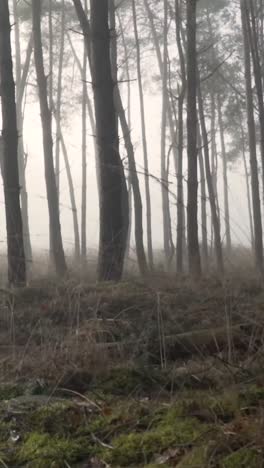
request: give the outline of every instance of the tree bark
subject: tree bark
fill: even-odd
[[[187,218],[188,241],[189,271],[192,277],[199,277],[201,274],[201,266],[198,233],[198,194],[197,161],[197,117],[196,100],[197,78],[197,63],[196,40],[196,14],[197,0],[187,0],[187,144],[188,166],[188,195]]]
[[[163,40],[163,56],[162,79],[162,106],[161,129],[161,179],[162,183],[161,185],[162,205],[163,227],[163,242],[166,265],[168,271],[172,254],[171,247],[171,227],[170,210],[168,186],[168,173],[166,165],[166,142],[167,118],[168,96],[167,82],[168,80],[168,47],[167,43],[168,39],[168,5],[167,0],[164,0],[164,17]]]
[[[60,44],[59,61],[58,70],[57,93],[57,99],[55,112],[56,122],[56,134],[55,157],[55,168],[56,184],[58,195],[58,201],[60,198],[60,129],[59,129],[61,117],[61,108],[62,86],[62,79],[64,58],[65,42],[65,2],[66,1],[62,0],[61,9],[61,19],[60,23],[61,29],[60,40]]]
[[[257,28],[255,16],[256,15],[254,6],[252,0],[248,0],[248,6],[246,1],[245,4],[245,16],[247,23],[248,35],[252,58],[253,70],[256,88],[257,99],[258,105],[258,113],[260,128],[260,148],[262,167],[262,200],[264,205],[264,106],[263,93],[262,74],[260,58],[259,53],[259,45],[257,35]]]
[[[87,258],[87,236],[86,232],[87,218],[87,106],[87,102],[85,98],[87,91],[87,56],[85,44],[83,44],[83,55],[82,78],[82,189],[81,212],[81,253],[82,265],[85,266]],[[85,0],[84,7],[86,15],[87,13],[87,0]]]
[[[140,105],[141,128],[142,134],[143,153],[144,161],[145,181],[146,203],[146,216],[147,234],[148,256],[149,263],[150,269],[154,268],[153,250],[152,239],[152,228],[151,209],[150,186],[149,180],[148,157],[147,142],[146,133],[145,112],[144,97],[142,79],[141,68],[141,64],[140,47],[138,30],[137,21],[137,16],[136,5],[135,0],[132,0],[132,7],[133,23],[135,40],[136,52],[137,73]]]
[[[19,168],[18,167],[18,138],[15,93],[15,87],[13,75],[13,69],[11,45],[11,32],[8,0],[4,0],[0,2],[0,92],[2,105],[3,145],[4,152],[3,157],[4,190],[6,213],[7,243],[8,255],[8,276],[9,284],[15,286],[23,286],[26,282],[26,268],[23,239],[23,230],[20,203]]]
[[[100,174],[101,195],[100,200],[100,238],[98,268],[98,281],[110,280],[119,281],[122,276],[126,246],[128,227],[128,197],[124,172],[122,163],[118,149],[118,137],[116,126],[116,116],[114,102],[114,86],[112,75],[110,56],[110,36],[108,22],[108,0],[103,0],[99,3],[95,0],[91,0],[91,28],[80,0],[73,0],[75,7],[84,35],[87,54],[90,64],[93,86],[96,122],[96,133]],[[91,37],[91,49],[89,39]]]
[[[253,207],[254,235],[254,242],[255,264],[257,269],[262,276],[263,273],[263,248],[262,225],[260,200],[259,189],[258,168],[256,146],[256,139],[253,100],[252,87],[251,69],[250,54],[249,35],[247,23],[246,0],[240,0],[241,17],[242,25],[244,48],[244,66],[246,90],[247,108],[247,116],[250,158],[251,176],[252,203]]]
[[[25,64],[22,71],[20,40],[20,33],[19,20],[17,10],[17,1],[13,0],[13,10],[15,25],[15,40],[16,62],[16,100],[17,118],[18,140],[18,159],[19,173],[20,189],[21,209],[23,225],[23,236],[27,270],[29,273],[32,260],[32,250],[29,225],[28,204],[28,197],[26,183],[26,170],[25,166],[23,128],[23,124],[22,99],[18,99],[20,94],[23,96],[25,86],[25,82],[28,75],[29,68],[32,52],[32,37],[30,36],[27,48]]]
[[[214,237],[214,241],[217,264],[217,269],[219,274],[223,275],[224,271],[224,266],[222,249],[220,228],[219,217],[217,211],[216,195],[214,190],[213,181],[212,175],[210,167],[209,145],[204,112],[202,95],[200,86],[199,82],[198,89],[198,104],[200,120],[202,138],[203,142],[205,165],[205,169],[207,184],[210,205]]]
[[[176,253],[176,270],[179,274],[183,272],[183,245],[184,223],[184,203],[183,180],[183,159],[184,131],[183,110],[186,91],[186,69],[181,37],[181,12],[179,0],[175,0],[175,9],[176,31],[176,41],[180,60],[181,78],[182,82],[178,100],[178,151],[177,174],[177,230]]]
[[[204,268],[207,272],[208,268],[208,262],[209,258],[208,251],[208,243],[207,220],[207,211],[206,207],[207,203],[206,192],[206,180],[204,167],[204,163],[202,147],[202,140],[200,132],[200,129],[198,129],[198,141],[199,145],[198,152],[199,158],[200,180],[200,185],[201,207],[201,219],[202,241],[202,259]]]
[[[41,34],[41,0],[33,0],[32,5],[33,35],[34,39],[34,52],[39,98],[43,137],[44,163],[49,215],[50,223],[50,240],[52,252],[52,257],[54,261],[57,274],[61,276],[65,274],[67,270],[63,247],[59,214],[59,207],[53,159],[52,123],[51,111],[48,104],[47,85],[47,79],[45,75]]]
[[[226,241],[227,255],[230,256],[232,248],[231,239],[230,219],[229,206],[229,197],[228,176],[227,157],[225,144],[224,129],[223,121],[222,110],[220,95],[218,93],[217,97],[217,101],[218,117],[220,137],[221,147],[222,158],[223,172],[223,178],[224,200],[224,204],[225,226],[225,231]]]

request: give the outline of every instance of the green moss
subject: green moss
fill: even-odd
[[[260,403],[264,404],[264,387],[259,387],[256,385],[252,385],[240,391],[239,397],[241,405],[254,406],[259,406]]]
[[[59,468],[65,466],[65,461],[69,463],[80,460],[91,452],[89,445],[88,440],[84,439],[74,439],[54,437],[47,434],[31,433],[19,449],[16,455],[16,463],[28,463],[27,466],[37,468],[48,468],[52,466]]]
[[[221,467],[224,468],[255,468],[259,466],[262,466],[261,461],[262,459],[260,454],[254,449],[247,448],[243,448],[239,450],[226,457],[222,462]]]
[[[22,386],[17,384],[1,384],[0,387],[0,401],[7,400],[21,396],[24,394],[24,390]]]
[[[177,467],[180,468],[191,468],[189,467],[196,468],[203,468],[208,465],[206,464],[207,460],[207,447],[198,447],[194,449],[189,453],[185,456],[183,458],[178,464]]]
[[[175,417],[172,409],[166,414],[164,418],[153,430],[142,433],[131,433],[127,435],[121,435],[112,441],[113,446],[113,450],[108,450],[105,454],[106,461],[114,465],[123,466],[127,466],[138,463],[150,462],[154,454],[161,453],[168,448],[176,444],[190,444],[202,435],[204,428],[197,420],[191,418],[183,420]]]
[[[31,426],[31,431],[32,429],[38,432],[43,432],[51,434],[64,435],[72,434],[82,425],[84,417],[79,408],[75,405],[70,402],[62,401],[49,404],[39,408],[32,413],[29,418],[29,422]]]

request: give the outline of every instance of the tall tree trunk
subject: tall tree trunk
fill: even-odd
[[[68,154],[67,149],[62,132],[60,122],[56,121],[58,132],[59,142],[60,140],[65,165],[69,188],[69,193],[73,218],[74,240],[75,249],[74,252],[75,261],[78,262],[80,259],[81,250],[80,247],[80,243],[79,226],[77,212],[77,208],[76,204],[74,188]]]
[[[218,117],[219,127],[221,146],[222,159],[223,171],[223,177],[224,199],[224,203],[225,225],[225,230],[226,240],[227,254],[230,255],[231,253],[231,235],[230,224],[229,201],[228,175],[227,158],[225,143],[224,130],[222,111],[220,96],[218,93],[217,97],[217,101]]]
[[[100,170],[100,185],[101,189],[100,206],[100,237],[98,271],[98,280],[120,280],[122,276],[126,246],[128,226],[128,197],[124,172],[122,163],[118,149],[118,137],[116,126],[116,118],[114,102],[114,86],[112,75],[110,56],[110,36],[108,24],[108,0],[103,0],[99,3],[95,0],[91,0],[91,29],[80,0],[72,0],[84,34],[86,49],[90,64],[93,86],[95,107],[96,125],[96,132]],[[91,50],[89,40],[90,36],[92,41]]]
[[[146,203],[146,214],[147,234],[148,256],[149,263],[150,269],[154,268],[153,252],[152,237],[152,229],[151,225],[152,221],[151,216],[151,209],[150,186],[149,179],[148,158],[145,117],[145,112],[144,97],[142,80],[141,67],[141,59],[139,38],[137,22],[137,16],[136,5],[135,0],[132,0],[132,9],[133,19],[134,33],[136,46],[137,68],[138,87],[139,91],[140,105],[141,125],[142,137],[143,153],[144,161],[145,181]]]
[[[215,94],[213,91],[210,93],[211,107],[211,171],[212,181],[214,193],[217,212],[218,217],[219,221],[219,226],[221,221],[220,217],[220,213],[218,193],[218,158],[216,140],[216,109]],[[214,228],[213,231],[214,233]]]
[[[252,250],[254,250],[254,230],[253,221],[252,208],[250,190],[250,180],[249,171],[247,165],[246,152],[245,143],[246,139],[243,124],[242,118],[241,111],[239,111],[239,123],[241,136],[242,144],[242,154],[245,177],[246,189],[247,196],[248,212],[250,229],[251,241]]]
[[[214,189],[212,176],[210,166],[209,146],[208,137],[205,120],[202,95],[200,86],[199,82],[198,89],[198,104],[200,120],[202,138],[203,142],[205,163],[205,168],[207,184],[210,205],[214,237],[214,241],[218,272],[222,275],[224,272],[224,266],[222,250],[219,217],[217,211],[216,195]]]
[[[255,262],[257,270],[263,275],[263,248],[262,225],[260,200],[259,189],[258,168],[256,148],[256,139],[253,100],[252,88],[251,69],[250,56],[249,35],[247,23],[247,19],[246,0],[240,0],[241,15],[244,47],[244,58],[245,80],[246,87],[247,109],[248,134],[249,140],[250,165],[251,169],[251,185],[253,210],[255,250]]]
[[[8,279],[10,285],[19,286],[26,284],[26,268],[23,239],[23,232],[22,219],[20,207],[20,192],[18,162],[18,138],[15,93],[15,87],[13,75],[13,70],[11,44],[10,36],[11,32],[8,0],[4,0],[0,2],[0,91],[2,106],[2,114],[4,157],[3,163],[4,177],[4,189],[6,213],[7,240],[8,256]]]
[[[167,0],[164,0],[164,18],[163,41],[163,57],[162,80],[162,107],[161,130],[161,177],[162,185],[161,183],[162,205],[163,227],[163,242],[166,264],[168,269],[170,264],[171,254],[171,246],[170,242],[171,236],[171,231],[170,208],[169,203],[168,180],[168,173],[166,167],[166,142],[167,118],[168,96],[167,82],[168,80],[168,52],[167,48],[168,34],[168,5]]]
[[[187,144],[188,166],[188,196],[187,219],[188,241],[189,268],[190,274],[194,277],[199,277],[201,274],[201,266],[198,233],[198,205],[197,150],[197,117],[196,100],[197,78],[197,62],[196,39],[196,18],[197,0],[187,0],[187,89]]]
[[[203,263],[205,270],[208,270],[208,262],[209,258],[208,251],[208,244],[207,221],[207,211],[206,207],[207,203],[206,192],[206,180],[204,166],[204,162],[202,148],[202,140],[200,132],[200,129],[198,129],[198,140],[199,146],[198,151],[199,159],[200,179],[200,183],[201,191],[200,189],[201,201],[201,219],[202,241],[202,257]]]
[[[51,115],[51,111],[48,104],[47,85],[47,79],[45,75],[41,34],[41,0],[33,0],[32,5],[33,37],[34,37],[34,52],[37,81],[39,95],[40,109],[42,125],[45,174],[47,194],[49,214],[52,255],[54,261],[57,274],[61,276],[65,274],[67,270],[62,241],[61,230],[59,215],[59,207],[53,159],[53,152],[52,129],[51,123],[52,119]]]
[[[178,99],[178,152],[177,175],[177,232],[176,255],[176,270],[179,274],[183,272],[183,243],[184,221],[184,208],[183,175],[183,156],[184,134],[183,109],[186,91],[186,76],[185,61],[182,44],[181,35],[181,10],[179,0],[175,0],[176,37],[177,48],[179,54],[182,84]]]
[[[60,45],[59,60],[58,71],[57,94],[57,99],[55,112],[56,122],[56,134],[55,157],[55,169],[56,183],[58,195],[58,201],[60,198],[60,132],[59,128],[61,119],[61,108],[62,86],[62,79],[64,58],[65,44],[65,2],[66,1],[62,0],[61,9],[61,24]]]
[[[127,113],[125,113],[128,128],[129,138],[131,140],[130,134],[131,132],[131,90],[130,67],[128,50],[125,38],[124,31],[121,18],[117,10],[117,15],[119,23],[120,34],[124,51],[125,61],[125,66],[127,85]],[[127,241],[126,254],[126,261],[129,261],[131,242],[132,227],[133,205],[133,192],[131,176],[130,168],[130,164],[128,162],[128,191],[129,213],[129,224]],[[141,203],[141,220],[142,240],[142,244],[144,253],[145,261],[146,262],[144,247],[143,235],[142,214],[142,200]],[[142,274],[140,264],[139,266],[140,271]],[[123,133],[123,137],[125,141],[125,136]],[[133,158],[134,156],[134,150],[133,152]],[[140,201],[141,199],[141,193],[140,195]]]
[[[130,77],[128,63],[127,64],[127,75],[129,87],[128,88],[128,119],[126,116],[121,97],[118,85],[115,90],[115,104],[121,127],[127,153],[128,158],[129,174],[133,192],[135,221],[135,240],[137,257],[139,269],[142,276],[146,275],[148,268],[144,246],[143,231],[143,214],[142,201],[139,182],[136,165],[133,145],[132,143],[130,125],[131,118],[130,113],[130,86],[129,79]],[[120,22],[122,40],[127,60],[128,56],[122,26]],[[130,226],[131,224],[131,217],[130,219]]]
[[[87,91],[87,56],[85,44],[84,43],[83,55],[82,78],[82,190],[81,213],[81,253],[82,263],[84,267],[87,259],[87,236],[86,232],[87,218],[87,108],[86,106],[87,102],[85,98]],[[87,15],[87,0],[85,0],[85,12]]]
[[[27,270],[29,271],[30,264],[32,261],[32,250],[29,227],[28,204],[28,197],[27,193],[24,154],[23,123],[22,99],[18,99],[19,93],[23,94],[22,88],[25,87],[24,72],[25,71],[28,77],[28,73],[29,65],[32,53],[32,41],[30,37],[27,49],[26,58],[24,68],[22,74],[20,39],[20,34],[19,19],[17,11],[17,1],[13,0],[13,10],[15,25],[15,40],[16,62],[16,99],[17,118],[18,140],[18,159],[20,188],[21,207],[23,226],[23,236]]]
[[[263,94],[262,73],[259,52],[259,45],[257,35],[257,29],[255,16],[256,16],[254,5],[252,0],[248,0],[248,7],[246,1],[245,6],[245,16],[247,23],[248,35],[252,58],[254,78],[255,80],[256,90],[258,105],[258,112],[260,128],[260,149],[262,165],[262,199],[264,205],[264,107]]]

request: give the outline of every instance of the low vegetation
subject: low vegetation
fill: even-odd
[[[117,284],[81,286],[78,280],[59,284],[34,282],[30,288],[14,292],[4,289],[1,294],[1,355],[0,366],[2,382],[0,386],[0,465],[10,467],[111,467],[205,467],[234,468],[263,466],[263,412],[264,408],[263,339],[263,288],[256,278],[244,281],[242,276],[221,282],[214,278],[203,282],[198,287],[186,280],[177,280],[175,288],[175,278],[153,277],[144,282],[132,280]]]

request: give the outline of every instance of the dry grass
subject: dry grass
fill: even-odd
[[[217,277],[203,278],[198,285],[185,278],[177,278],[173,275],[156,274],[145,281],[133,279],[117,284],[97,284],[81,281],[77,276],[59,283],[49,278],[33,281],[30,287],[17,291],[2,291],[0,301],[0,380],[15,378],[43,378],[53,382],[64,381],[65,376],[76,374],[93,377],[119,364],[133,363],[141,366],[186,367],[186,362],[198,361],[202,367],[208,368],[208,363],[212,358],[226,368],[228,377],[232,366],[256,367],[263,361],[264,291],[257,277],[241,274],[231,274],[222,282]]]

